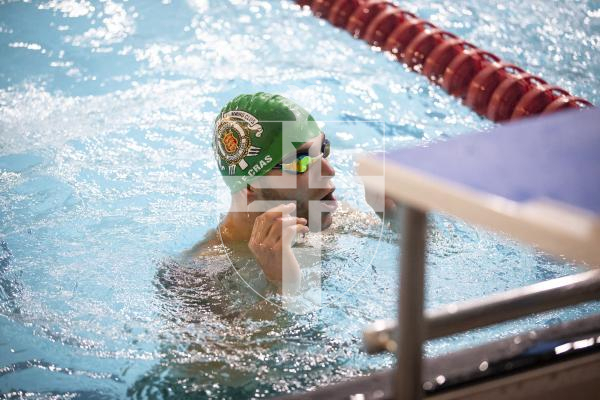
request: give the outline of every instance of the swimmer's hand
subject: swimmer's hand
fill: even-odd
[[[373,209],[376,213],[385,223],[390,222],[390,226],[394,231],[398,231],[397,222],[398,213],[400,212],[401,207],[394,199],[382,192],[370,188],[365,185],[365,200]]]
[[[272,208],[256,218],[248,245],[269,281],[288,289],[294,290],[300,285],[300,268],[291,248],[297,233],[308,233],[307,219],[295,217],[291,215],[296,209],[294,202]]]

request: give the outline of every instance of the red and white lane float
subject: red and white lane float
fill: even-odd
[[[335,26],[345,29],[354,36],[395,55],[397,59],[442,87],[449,93],[459,98],[477,113],[496,122],[512,120],[538,114],[545,114],[572,108],[594,107],[589,101],[572,95],[562,88],[550,85],[544,80],[529,73],[515,65],[503,62],[499,57],[481,49],[449,32],[445,31],[388,1],[382,0],[296,0],[301,7],[309,7],[316,16],[326,19]]]

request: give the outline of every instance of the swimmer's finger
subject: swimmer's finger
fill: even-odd
[[[304,218],[294,217],[290,216],[290,217],[281,218],[281,224],[282,228],[284,228],[293,225],[306,225],[308,221]]]
[[[284,228],[294,225],[306,225],[308,221],[304,218],[301,218],[289,216],[288,217],[284,217],[274,220],[269,231],[268,235],[273,241],[279,240],[282,236]]]
[[[296,203],[289,203],[287,204],[283,204],[270,209],[263,213],[259,218],[263,218],[269,220],[274,220],[278,218],[287,217],[296,210]]]
[[[308,226],[300,224],[296,224],[287,227],[283,229],[282,236],[282,244],[286,246],[291,246],[295,240],[298,234],[304,234],[309,232]]]
[[[251,238],[252,245],[274,245],[281,239],[282,233],[282,222],[285,218],[286,226],[293,223],[305,224],[306,220],[302,218],[299,219],[289,214],[295,211],[296,207],[295,203],[289,203],[280,205],[271,209],[257,217],[254,223]]]
[[[257,217],[254,222],[252,231],[250,241],[258,244],[263,243],[269,232],[270,227],[265,218]]]
[[[272,221],[282,217],[288,216],[295,208],[295,203],[289,203],[287,204],[283,204],[272,208],[262,214],[255,219],[251,236],[251,239],[258,243],[262,243],[268,235],[271,228]]]

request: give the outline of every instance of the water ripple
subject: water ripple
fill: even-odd
[[[33,368],[39,369],[54,373],[79,376],[83,376],[88,378],[102,380],[110,380],[122,383],[122,381],[120,377],[116,375],[107,373],[87,371],[63,367],[57,365],[43,360],[32,359],[32,360],[23,361],[0,367],[0,377],[10,374],[19,372]]]

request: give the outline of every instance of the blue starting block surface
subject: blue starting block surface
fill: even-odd
[[[421,209],[445,212],[474,223],[503,232],[557,254],[569,256],[577,260],[600,266],[600,109],[587,109],[531,118],[500,126],[490,131],[466,135],[421,147],[402,149],[390,152],[381,157],[361,160],[359,170],[360,175],[384,175],[386,193],[407,204]]]
[[[561,202],[600,215],[600,109],[556,114],[541,118],[533,118],[497,128],[490,132],[464,136],[428,147],[400,150],[387,155],[387,162],[403,165],[452,182],[518,202],[525,202],[543,198]]]

